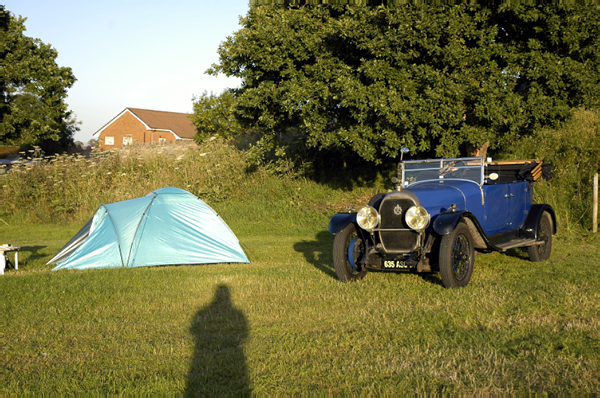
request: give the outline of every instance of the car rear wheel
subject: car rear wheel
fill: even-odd
[[[367,272],[365,268],[360,265],[359,260],[364,254],[365,247],[363,240],[357,235],[355,224],[350,224],[343,230],[335,235],[333,249],[333,258],[335,271],[340,281],[345,282],[362,279]]]
[[[537,234],[537,242],[538,244],[528,247],[528,250],[530,261],[535,262],[547,260],[550,256],[552,247],[552,242],[553,224],[551,216],[548,212],[544,212],[539,222]]]
[[[463,287],[467,285],[471,277],[474,263],[474,249],[473,240],[468,227],[463,223],[459,223],[455,229],[450,233],[443,236],[441,241],[439,255],[439,265],[441,277],[444,287],[451,288]]]

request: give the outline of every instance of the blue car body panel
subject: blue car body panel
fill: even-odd
[[[443,213],[450,210],[451,205],[456,205],[456,210],[468,210],[474,214],[478,219],[483,215],[483,193],[479,185],[474,182],[466,180],[456,180],[449,179],[445,180],[435,180],[420,182],[410,185],[405,189],[414,193],[419,199],[422,205],[428,212],[431,216],[433,221],[438,214]]]
[[[477,218],[486,235],[493,235],[510,231],[521,227],[526,219],[531,203],[531,191],[528,182],[524,181],[506,184],[488,185],[481,187],[476,183],[471,181],[446,179],[420,182],[410,185],[406,189],[414,193],[431,216],[433,223],[437,215],[448,211],[451,205],[456,205],[456,211],[467,210]]]
[[[486,201],[484,213],[482,218],[478,218],[487,236],[506,232],[520,228],[523,224],[531,207],[532,199],[530,184],[526,181],[522,181],[505,184],[489,185],[483,186]]]

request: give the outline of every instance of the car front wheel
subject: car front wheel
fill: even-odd
[[[364,254],[365,247],[364,243],[358,235],[354,224],[350,224],[343,230],[335,235],[333,249],[333,260],[336,273],[341,282],[347,282],[362,279],[368,271],[358,262]]]
[[[451,288],[463,287],[467,285],[471,277],[474,263],[474,249],[473,240],[468,227],[463,223],[459,223],[455,229],[450,233],[443,236],[441,241],[439,255],[439,264],[441,277],[444,287]]]
[[[528,247],[528,250],[530,261],[535,262],[547,260],[550,256],[552,247],[552,240],[553,224],[551,216],[548,212],[544,212],[539,222],[538,228],[537,241],[538,244]]]

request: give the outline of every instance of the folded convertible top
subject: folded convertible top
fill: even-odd
[[[531,159],[529,160],[497,161],[486,163],[486,176],[494,173],[498,174],[499,178],[493,181],[488,181],[488,183],[493,184],[506,183],[518,181],[526,181],[535,182],[542,178],[549,181],[552,177],[552,173],[551,164],[542,162],[544,160],[536,159]]]

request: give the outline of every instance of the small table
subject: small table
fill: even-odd
[[[5,244],[0,246],[0,275],[3,275],[7,263],[9,263],[8,257],[6,253],[10,252],[14,252],[15,254],[15,261],[14,265],[15,269],[18,269],[18,251],[20,247],[13,246],[11,245]]]

